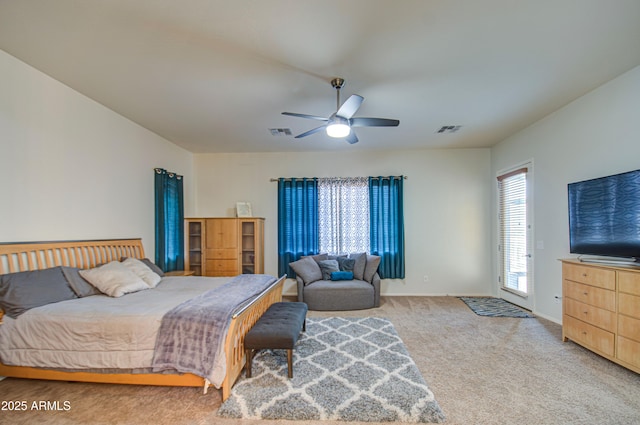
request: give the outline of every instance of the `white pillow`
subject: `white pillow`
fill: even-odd
[[[137,259],[129,257],[122,262],[122,264],[139,277],[151,288],[155,288],[160,281],[161,281],[161,277],[145,264]]]
[[[95,268],[84,270],[80,270],[79,274],[86,280],[102,292],[112,297],[120,297],[125,294],[135,292],[149,288],[149,286],[138,276],[121,263],[117,261],[113,261],[104,265]]]

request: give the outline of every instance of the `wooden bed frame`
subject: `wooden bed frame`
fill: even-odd
[[[144,251],[141,239],[132,239],[72,241],[18,243],[0,244],[0,274],[43,269],[58,266],[66,266],[82,268],[90,268],[125,257],[144,258]],[[0,363],[0,376],[33,379],[144,385],[204,387],[206,393],[209,382],[195,374],[166,374],[154,373],[134,374],[128,373],[116,374],[112,373],[66,372],[32,367],[8,366]],[[223,401],[229,397],[231,388],[242,371],[245,363],[244,336],[271,304],[281,301],[285,276],[283,276],[246,306],[232,317],[225,344],[226,365],[226,375],[221,388]],[[2,314],[0,310],[0,326],[2,322]]]

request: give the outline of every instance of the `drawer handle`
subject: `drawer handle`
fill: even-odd
[[[586,315],[588,315],[588,311],[586,311],[582,312]]]
[[[588,294],[588,292],[583,292],[583,293],[586,297]]]
[[[582,275],[583,277],[587,277],[589,275],[587,273],[583,273]]]
[[[583,335],[587,335],[587,332],[585,331],[582,332]]]

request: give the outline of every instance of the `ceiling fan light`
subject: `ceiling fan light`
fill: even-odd
[[[335,138],[344,138],[350,134],[350,128],[348,125],[341,123],[334,123],[326,126],[326,132],[328,136]]]

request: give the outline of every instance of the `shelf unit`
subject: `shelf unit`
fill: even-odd
[[[185,244],[185,269],[193,271],[195,275],[210,276],[234,276],[240,274],[259,274],[264,273],[264,218],[208,218],[185,218],[185,233],[188,240]]]
[[[204,220],[200,219],[190,219],[185,221],[185,248],[187,252],[185,254],[185,270],[193,272],[193,274],[199,276],[203,275],[203,263],[204,241],[203,237],[205,225]]]
[[[257,238],[256,237],[256,231],[257,223],[253,221],[243,221],[240,223],[241,237],[241,270],[242,274],[252,274],[256,273],[256,263],[255,258]]]

